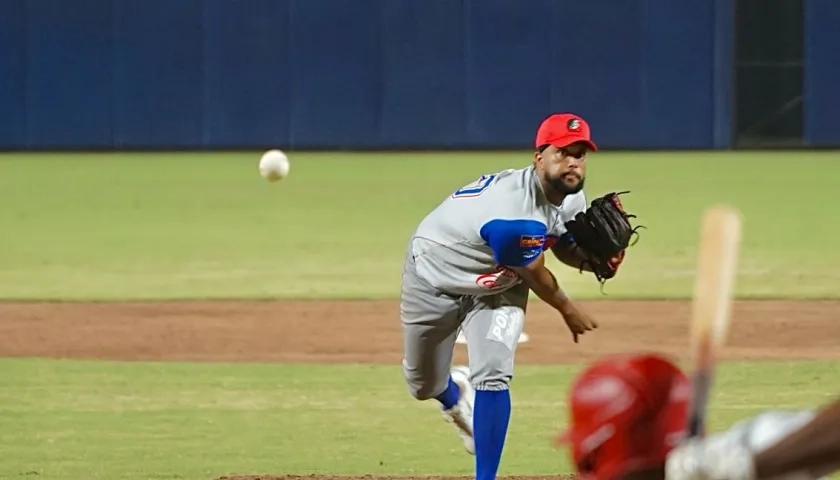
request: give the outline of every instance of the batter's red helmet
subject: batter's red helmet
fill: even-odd
[[[573,461],[580,475],[591,480],[613,480],[632,472],[664,466],[666,455],[685,436],[690,387],[688,379],[679,368],[665,358],[654,353],[606,358],[586,369],[575,381],[570,392],[570,428],[556,438],[557,443],[570,446]]]

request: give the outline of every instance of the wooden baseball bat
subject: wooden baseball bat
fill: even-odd
[[[729,329],[733,299],[734,284],[741,239],[741,218],[738,210],[726,205],[718,205],[707,208],[702,217],[691,316],[690,342],[692,394],[689,408],[688,429],[689,437],[702,436],[705,429],[705,416],[719,350],[725,342]]]

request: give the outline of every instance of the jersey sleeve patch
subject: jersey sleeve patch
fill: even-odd
[[[492,249],[495,261],[501,265],[513,267],[525,266],[531,263],[542,253],[547,237],[547,226],[539,221],[527,219],[506,220],[500,219],[495,219],[486,223],[480,230],[481,237]]]

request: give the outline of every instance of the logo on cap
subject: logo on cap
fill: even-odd
[[[568,121],[567,125],[567,129],[570,131],[576,131],[580,130],[581,127],[579,119],[573,118]]]

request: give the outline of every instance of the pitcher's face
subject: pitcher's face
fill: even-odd
[[[573,194],[582,190],[585,182],[586,158],[589,148],[583,143],[574,143],[565,147],[560,148],[550,145],[541,152],[537,152],[535,159],[536,168],[538,173],[550,187],[559,193],[568,194]]]

